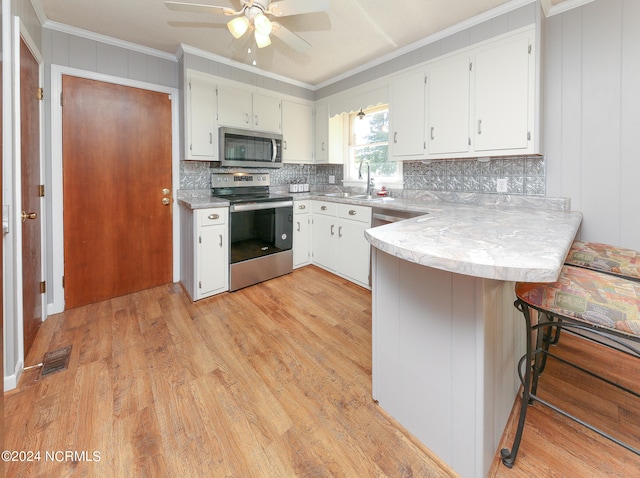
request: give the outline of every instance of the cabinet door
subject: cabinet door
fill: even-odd
[[[503,40],[476,53],[473,67],[475,71],[475,110],[474,139],[476,151],[516,149],[526,149],[529,144],[529,121],[530,109],[529,99],[534,87],[530,82],[530,60],[532,56],[529,51],[529,37],[525,34]]]
[[[218,146],[216,115],[216,85],[209,81],[193,77],[188,79],[187,104],[187,135],[188,141],[186,155],[186,159],[207,160],[217,160]]]
[[[467,54],[432,64],[429,70],[427,80],[428,97],[427,101],[428,119],[427,138],[429,154],[463,153],[468,152],[470,147],[469,122],[470,96],[470,60]]]
[[[311,163],[313,155],[313,143],[312,139],[313,125],[312,107],[308,104],[302,104],[283,100],[282,105],[283,158],[283,162],[288,163]]]
[[[354,280],[365,286],[369,283],[370,246],[364,235],[365,230],[370,226],[366,223],[344,220],[339,220],[337,229],[338,239],[338,252],[337,271],[341,274]]]
[[[425,151],[424,133],[425,125],[425,73],[420,70],[409,75],[394,79],[391,85],[390,119],[392,132],[389,141],[391,148],[392,157],[400,159],[407,157],[424,155]]]
[[[227,226],[225,225],[210,226],[200,229],[197,248],[198,252],[199,269],[197,289],[198,298],[202,298],[217,292],[223,291],[228,289],[228,267]]]
[[[253,111],[252,126],[253,130],[270,132],[281,133],[282,129],[281,110],[281,102],[279,98],[275,97],[257,94],[253,94]]]
[[[320,102],[315,104],[315,113],[314,117],[315,121],[314,147],[315,155],[315,162],[320,163],[327,163],[329,158],[329,113],[328,104],[325,102]]]
[[[313,252],[313,261],[321,266],[331,270],[336,270],[337,258],[337,228],[336,223],[337,221],[335,217],[318,214],[314,214],[312,222]]]
[[[223,126],[234,127],[247,129],[252,127],[252,94],[248,91],[226,85],[218,85],[218,92],[217,103],[218,109],[218,125]]]
[[[310,214],[294,214],[293,224],[294,228],[293,233],[293,267],[296,268],[308,264],[310,257]]]

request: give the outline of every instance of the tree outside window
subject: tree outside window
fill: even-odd
[[[402,181],[401,162],[390,161],[388,140],[389,132],[389,113],[387,105],[364,110],[364,116],[354,113],[349,116],[350,123],[350,156],[348,176],[353,180],[362,179],[366,180],[366,163],[370,165],[371,176],[379,184],[385,180],[392,181]]]

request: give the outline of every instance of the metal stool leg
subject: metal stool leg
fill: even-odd
[[[516,434],[511,449],[504,448],[500,451],[503,464],[509,468],[512,468],[515,462],[519,448],[525,423],[527,410],[530,400],[532,372],[533,349],[532,344],[532,331],[530,314],[530,310],[527,304],[518,299],[514,304],[517,309],[522,312],[526,323],[526,354],[521,359],[518,365],[520,377],[522,381],[522,365],[525,364],[521,407]]]

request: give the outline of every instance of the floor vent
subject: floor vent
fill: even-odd
[[[45,376],[67,369],[69,361],[71,349],[71,344],[69,346],[49,352],[44,355],[40,377]]]

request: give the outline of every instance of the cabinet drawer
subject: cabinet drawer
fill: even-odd
[[[213,209],[201,209],[197,211],[198,217],[198,223],[199,227],[203,227],[215,225],[224,224],[227,222],[228,212],[228,208],[217,208]]]
[[[306,214],[310,212],[311,208],[311,201],[307,200],[303,200],[301,201],[294,201],[294,205],[293,210],[294,215],[301,214]]]
[[[365,223],[370,223],[371,219],[371,208],[367,206],[362,206],[347,204],[338,204],[337,211],[338,217]]]
[[[330,215],[335,216],[336,214],[336,203],[333,203],[321,201],[314,201],[312,204],[312,212],[315,213]]]

